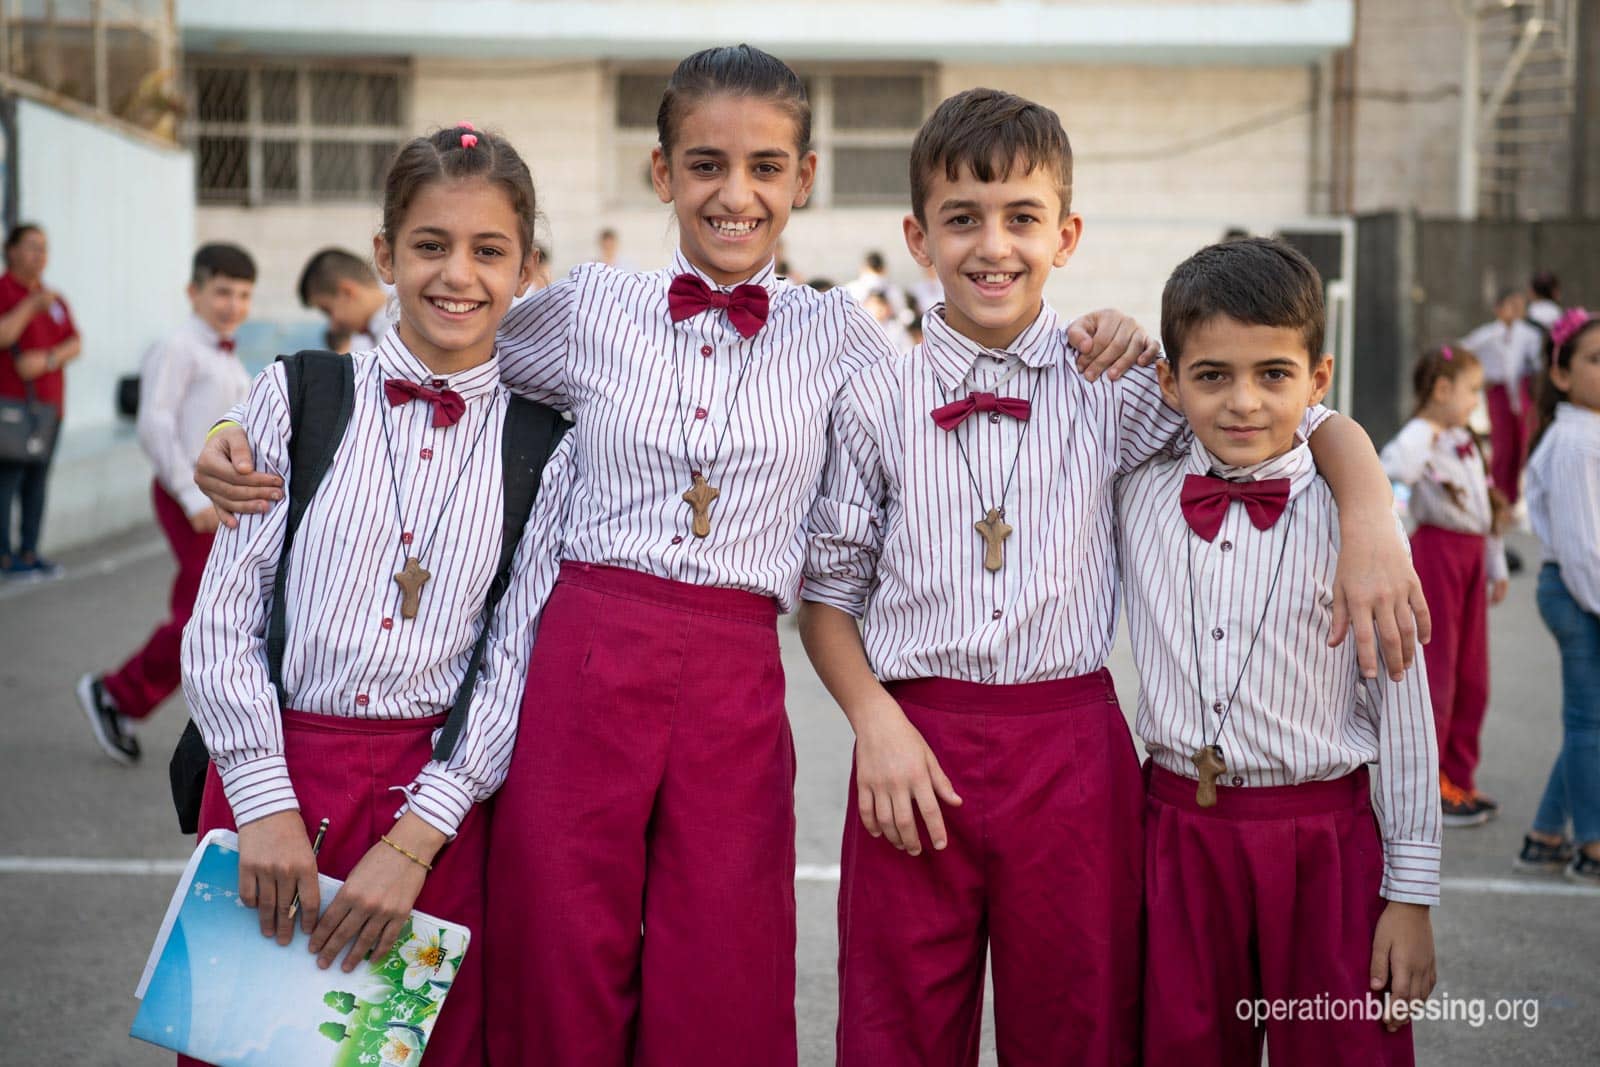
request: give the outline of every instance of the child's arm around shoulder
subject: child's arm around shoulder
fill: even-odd
[[[1413,666],[1416,641],[1427,642],[1431,635],[1431,619],[1403,536],[1396,530],[1390,482],[1365,431],[1350,418],[1322,409],[1309,436],[1310,450],[1339,507],[1341,541],[1330,646],[1341,645],[1353,628],[1363,675],[1370,678],[1378,676],[1380,651],[1392,679]]]
[[[497,355],[502,381],[512,392],[563,410],[571,406],[567,380],[567,362],[573,343],[579,309],[602,267],[598,264],[584,264],[574,268],[567,277],[543,289],[531,293],[508,312],[496,331]]]

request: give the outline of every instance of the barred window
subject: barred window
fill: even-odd
[[[911,142],[928,111],[931,70],[922,67],[844,68],[801,72],[813,110],[813,143],[819,157],[818,179],[811,204],[821,207],[905,203],[909,198],[908,173]],[[648,156],[656,141],[655,121],[668,70],[621,70],[614,79],[613,149],[614,159],[612,198],[622,203],[643,203],[654,199],[650,184]]]
[[[197,193],[201,202],[250,204],[373,199],[380,191],[389,160],[407,137],[409,74],[405,65],[386,63],[329,63],[268,60],[253,62],[189,57],[189,84],[192,109],[189,133],[196,155]]]

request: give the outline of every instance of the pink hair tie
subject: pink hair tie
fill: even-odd
[[[1443,359],[1447,361],[1453,360],[1454,354],[1450,346],[1446,345],[1447,346],[1441,346],[1441,354]]]
[[[476,131],[476,127],[472,122],[465,120],[461,120],[456,124],[457,128],[472,131]]]
[[[478,144],[478,139],[476,135],[471,133],[461,134],[460,141],[460,145],[462,149],[469,149],[474,147]]]
[[[1592,317],[1585,308],[1575,307],[1568,310],[1550,329],[1551,340],[1557,348],[1564,346],[1568,340],[1590,321]]]

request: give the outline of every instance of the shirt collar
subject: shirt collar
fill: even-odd
[[[1295,447],[1283,454],[1253,465],[1239,467],[1229,466],[1216,459],[1204,446],[1197,437],[1193,439],[1187,461],[1187,472],[1200,475],[1212,475],[1231,481],[1261,481],[1276,478],[1288,478],[1290,482],[1290,499],[1294,498],[1310,485],[1318,473],[1308,443],[1297,436]]]
[[[1592,435],[1600,435],[1600,412],[1577,405],[1566,401],[1557,404],[1555,415],[1556,421],[1570,426],[1574,429]]]
[[[951,391],[959,389],[966,380],[980,357],[1018,358],[1029,367],[1043,369],[1058,365],[1060,358],[1060,346],[1057,342],[1059,318],[1049,304],[1043,304],[1036,318],[1006,348],[989,348],[963,335],[949,325],[944,316],[945,304],[936,305],[923,318],[925,357],[947,389]]]
[[[475,367],[448,375],[437,375],[412,353],[402,341],[396,329],[392,329],[380,339],[377,348],[379,372],[385,377],[400,378],[434,388],[448,388],[460,394],[465,401],[489,395],[499,387],[500,375],[497,356]]]

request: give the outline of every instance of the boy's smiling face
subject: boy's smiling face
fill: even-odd
[[[1331,386],[1332,355],[1308,355],[1305,336],[1299,329],[1246,324],[1219,313],[1192,330],[1185,340],[1175,368],[1165,360],[1157,366],[1162,390],[1169,404],[1183,412],[1197,438],[1219,462],[1236,468],[1260,463],[1290,451],[1307,408],[1321,401]]]
[[[913,213],[903,223],[908,249],[919,264],[933,267],[943,285],[946,321],[954,330],[986,347],[1003,348],[1032,323],[1041,309],[1043,288],[1052,268],[1066,265],[1082,232],[1082,216],[1064,212],[1062,201],[1047,167],[1028,168],[1019,159],[1004,180],[980,181],[964,163],[954,181],[940,168],[932,175],[921,221]]]

